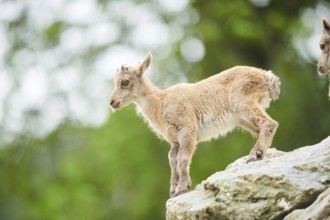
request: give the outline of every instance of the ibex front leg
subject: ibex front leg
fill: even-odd
[[[168,155],[169,159],[170,168],[171,168],[170,192],[170,196],[171,198],[175,196],[175,191],[178,184],[179,178],[179,173],[178,169],[177,160],[179,149],[179,143],[172,143],[171,148]]]
[[[175,196],[182,194],[186,192],[190,189],[191,183],[189,172],[191,160],[196,147],[196,140],[195,131],[193,131],[186,129],[182,129],[179,133],[179,142],[180,146],[177,159],[178,163],[179,176],[179,180],[178,185],[175,191]]]

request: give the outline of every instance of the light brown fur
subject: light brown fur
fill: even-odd
[[[271,101],[278,98],[280,91],[280,82],[278,77],[268,71],[246,66],[238,66],[227,70],[196,83],[184,83],[175,85],[164,90],[157,89],[144,74],[150,64],[153,56],[149,53],[143,62],[135,67],[129,67],[123,66],[117,73],[114,79],[114,91],[110,101],[112,108],[119,109],[131,103],[136,104],[140,113],[146,120],[155,132],[171,144],[171,149],[168,156],[171,169],[171,184],[170,193],[171,197],[184,193],[189,189],[191,182],[189,174],[189,168],[197,143],[224,135],[238,126],[253,133],[258,135],[258,139],[249,156],[248,162],[262,159],[264,154],[270,145],[278,125],[265,111]]]
[[[330,71],[330,23],[324,18],[322,18],[323,32],[319,43],[321,51],[322,51],[321,57],[319,59],[317,66],[318,71],[320,75],[324,75],[329,73]],[[330,84],[329,86],[329,91],[328,95],[330,99]]]

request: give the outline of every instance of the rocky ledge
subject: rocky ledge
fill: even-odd
[[[242,220],[258,220],[256,219],[275,220],[281,219],[290,220],[302,219],[325,220],[330,220],[330,136],[317,145],[302,147],[291,152],[285,152],[279,151],[273,148],[268,150],[264,160],[246,164],[246,157],[242,157],[231,164],[223,171],[215,173],[200,184],[193,190],[187,193],[168,200],[166,204],[166,220],[197,220],[201,219]]]

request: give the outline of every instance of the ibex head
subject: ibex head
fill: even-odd
[[[130,104],[143,95],[143,85],[141,85],[143,80],[143,75],[146,70],[150,64],[152,60],[152,54],[149,52],[144,60],[135,66],[134,67],[123,65],[119,70],[118,68],[117,73],[114,78],[114,90],[112,95],[110,99],[110,105],[114,110],[122,108]]]
[[[320,40],[320,48],[322,52],[322,53],[317,65],[318,72],[321,74],[326,74],[330,72],[330,58],[329,60],[330,54],[330,25],[328,21],[324,18],[322,18],[323,32],[323,34]]]

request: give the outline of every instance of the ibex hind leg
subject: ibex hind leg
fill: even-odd
[[[278,126],[278,123],[271,118],[257,103],[253,105],[247,105],[242,112],[242,117],[244,121],[245,125],[244,127],[251,131],[253,133],[257,132],[258,136],[257,142],[250,152],[247,162],[250,162],[263,159],[265,153],[270,146],[272,142],[275,133]]]

